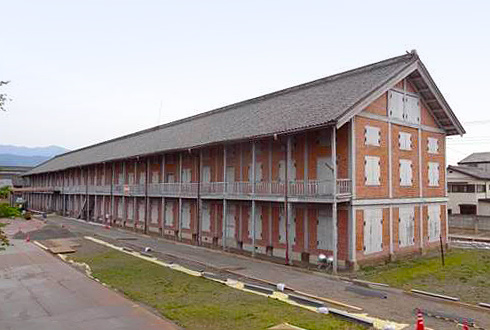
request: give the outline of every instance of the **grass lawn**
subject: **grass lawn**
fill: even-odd
[[[459,297],[461,300],[474,303],[479,302],[490,302],[490,251],[484,250],[452,249],[445,257],[445,267],[442,266],[441,259],[439,254],[432,254],[426,257],[398,261],[382,266],[364,268],[358,273],[358,277],[370,281],[386,283],[392,286],[407,289],[419,289]]]
[[[285,322],[309,329],[364,329],[361,327],[335,318],[331,316],[319,314],[264,297],[240,291],[210,280],[192,276],[157,265],[117,251],[88,242],[83,242],[82,247],[70,257],[75,261],[88,263],[95,277],[123,293],[132,300],[138,301],[154,308],[165,317],[188,329],[264,329]]]

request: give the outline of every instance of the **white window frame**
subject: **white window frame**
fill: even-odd
[[[393,90],[388,91],[388,113],[390,118],[395,118],[395,119],[414,124],[420,124],[420,119],[421,113],[420,100],[419,96],[412,93],[408,94],[401,91]]]
[[[371,208],[364,210],[364,224],[363,241],[364,245],[363,249],[365,255],[380,252],[383,250],[383,208]]]
[[[368,186],[380,186],[380,157],[376,156],[365,156],[365,185]]]
[[[415,244],[415,214],[413,206],[404,206],[399,208],[399,223],[398,227],[399,237],[399,246],[400,248],[412,246]]]
[[[406,94],[404,98],[404,109],[405,121],[410,122],[408,123],[419,124],[420,122],[420,116],[421,112],[420,107],[420,100],[418,96],[411,94]]]
[[[399,146],[400,150],[404,150],[408,151],[412,150],[412,146],[411,133],[403,132],[399,132]]]
[[[202,228],[201,228],[203,232],[211,232],[211,219],[210,206],[208,203],[204,202],[203,204],[202,202],[202,222],[201,224]]]
[[[399,162],[399,167],[400,185],[405,187],[414,185],[413,184],[413,180],[412,161],[410,160],[404,159],[400,159]]]
[[[404,110],[404,98],[403,100],[404,95],[403,92],[396,91],[391,89],[388,93],[388,113],[390,118],[394,118],[399,120],[403,120],[405,119]]]
[[[380,146],[381,135],[380,134],[380,128],[378,127],[370,126],[366,125],[365,128],[365,145],[376,146]]]
[[[429,154],[438,154],[439,152],[439,139],[434,137],[428,137],[427,142],[427,150]]]
[[[182,205],[182,215],[181,213],[182,219],[181,221],[182,229],[190,230],[191,228],[191,204],[188,202],[183,202]]]
[[[432,242],[436,242],[440,238],[441,232],[441,206],[438,204],[430,204],[432,205],[428,205],[428,241],[432,243]]]
[[[428,162],[428,185],[431,187],[437,187],[441,184],[439,184],[440,178],[439,163],[437,162]]]
[[[329,251],[333,250],[333,246],[331,238],[331,234],[333,229],[332,213],[331,209],[327,208],[321,208],[318,210],[317,223],[317,249],[325,250],[329,250]]]

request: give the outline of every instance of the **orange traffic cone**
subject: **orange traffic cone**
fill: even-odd
[[[415,330],[423,330],[425,329],[423,316],[421,311],[419,310],[421,309],[417,309],[417,321],[416,325]]]
[[[30,236],[28,233],[26,237],[26,242],[30,242]]]
[[[463,323],[463,325],[462,330],[469,330],[468,324],[466,318]]]

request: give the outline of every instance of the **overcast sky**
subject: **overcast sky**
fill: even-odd
[[[44,1],[0,0],[0,80],[11,80],[10,85],[3,89],[14,100],[8,104],[8,112],[0,114],[0,144],[35,146],[58,145],[74,149],[270,92],[401,54],[415,48],[452,108],[469,133],[463,138],[448,138],[448,162],[453,163],[473,151],[490,151],[490,109],[488,105],[490,66],[490,1],[240,1],[103,1]]]

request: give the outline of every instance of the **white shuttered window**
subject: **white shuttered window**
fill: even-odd
[[[414,245],[415,241],[415,228],[414,206],[408,206],[406,207],[400,207],[399,210],[399,247],[405,247]]]
[[[189,202],[183,202],[182,205],[182,222],[181,220],[182,225],[182,229],[190,229],[191,215],[191,206]]]
[[[378,209],[368,209],[364,210],[364,253],[368,254],[382,251],[383,247],[382,240],[383,234],[382,225],[383,221],[382,214],[382,209],[380,208]]]
[[[427,147],[428,149],[428,153],[433,154],[438,154],[438,150],[439,148],[438,143],[438,139],[433,137],[428,137],[428,143]]]
[[[429,162],[428,165],[428,180],[429,186],[434,187],[440,186],[439,185],[439,163],[435,162]]]
[[[399,146],[400,150],[410,150],[412,149],[411,134],[409,133],[404,132],[400,132],[399,135]]]
[[[380,146],[380,128],[371,126],[365,126],[365,145]]]
[[[411,123],[412,123],[416,124],[420,122],[420,102],[418,97],[416,96],[410,95],[406,95],[404,99],[405,103],[404,111],[405,115],[405,120]]]
[[[418,96],[409,94],[404,95],[404,93],[398,91],[390,90],[388,94],[388,107],[389,117],[415,124],[420,123],[420,101]]]
[[[395,91],[389,91],[388,96],[388,106],[389,116],[400,120],[404,120],[404,106],[403,97],[404,97],[403,93]]]
[[[333,230],[332,212],[331,208],[322,208],[318,211],[317,228],[317,248],[324,250],[333,250],[333,246],[332,241],[331,234]]]
[[[174,222],[174,218],[173,207],[174,207],[173,202],[171,202],[167,201],[165,204],[165,225],[168,226],[173,226]]]
[[[376,186],[380,185],[380,157],[374,156],[365,156],[365,185],[371,185]]]
[[[413,179],[412,170],[412,160],[400,159],[400,166],[399,170],[400,178],[400,186],[412,186]]]
[[[441,218],[440,220],[441,213],[441,209],[440,205],[436,204],[434,205],[429,205],[428,208],[428,224],[429,234],[428,238],[429,242],[433,242],[438,240],[441,234]]]

